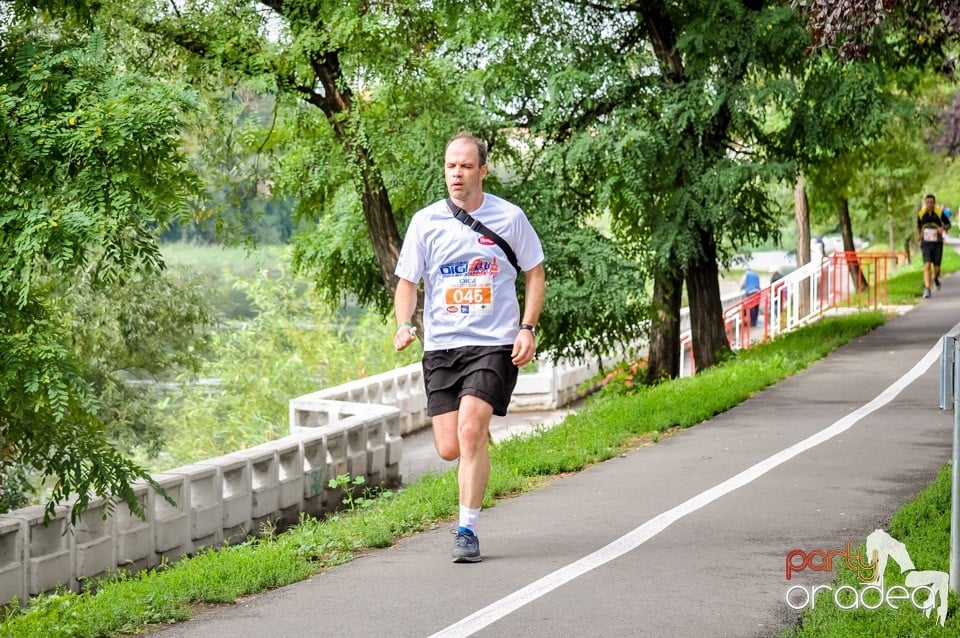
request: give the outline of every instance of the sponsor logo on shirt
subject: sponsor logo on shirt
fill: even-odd
[[[473,276],[482,275],[488,275],[495,276],[498,272],[498,266],[495,258],[491,261],[484,258],[477,258],[471,261],[468,274]]]
[[[487,246],[492,246],[496,243],[491,239],[481,234],[478,238],[478,243]]]
[[[468,271],[468,261],[461,261],[442,264],[439,269],[442,276],[461,275],[466,274]]]
[[[448,305],[446,309],[447,313],[456,313],[459,311],[459,307],[454,305]]]
[[[468,262],[467,260],[442,264],[439,269],[441,275],[446,277],[453,276],[461,276],[465,275],[469,276],[488,275],[495,276],[498,272],[498,265],[495,257],[491,260],[483,257],[478,257]]]

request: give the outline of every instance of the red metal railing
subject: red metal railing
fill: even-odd
[[[733,349],[749,348],[753,342],[751,328],[751,311],[755,308],[763,314],[763,340],[811,321],[828,309],[836,307],[876,308],[887,302],[887,281],[889,273],[896,267],[907,262],[906,252],[834,252],[828,257],[824,257],[819,266],[805,267],[806,273],[803,278],[796,281],[790,275],[750,295],[724,311],[725,332]],[[691,333],[685,333],[681,338],[681,370],[695,371]]]

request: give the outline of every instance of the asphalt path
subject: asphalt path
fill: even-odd
[[[831,573],[804,571],[785,580],[785,557],[792,549],[833,549],[858,543],[877,527],[887,529],[892,513],[927,484],[951,455],[952,414],[938,409],[938,340],[960,320],[960,280],[946,277],[942,292],[800,373],[761,392],[724,414],[651,445],[503,502],[481,514],[479,533],[484,562],[466,565],[450,563],[451,524],[406,539],[288,587],[196,613],[195,618],[155,633],[166,638],[185,636],[512,636],[549,637],[578,635],[688,637],[774,636],[796,623],[797,613],[784,602],[790,586],[830,582]]]

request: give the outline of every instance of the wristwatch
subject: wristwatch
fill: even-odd
[[[519,327],[520,330],[529,330],[535,337],[538,331],[537,326],[530,324],[525,323],[521,323]]]

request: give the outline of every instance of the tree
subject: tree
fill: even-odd
[[[163,449],[165,435],[156,406],[161,399],[160,383],[200,370],[208,336],[215,322],[207,287],[188,273],[168,270],[157,272],[136,268],[113,285],[102,287],[91,286],[87,280],[61,282],[52,277],[46,284],[56,300],[51,303],[68,338],[66,344],[81,367],[81,373],[98,404],[97,415],[110,441],[127,457],[141,451],[154,456]]]
[[[446,139],[461,129],[473,130],[487,140],[496,172],[486,185],[519,201],[544,231],[550,287],[539,347],[554,354],[579,356],[636,335],[642,287],[610,238],[582,224],[582,217],[565,209],[559,220],[554,206],[574,202],[576,198],[553,193],[553,181],[544,185],[528,178],[530,166],[556,166],[555,161],[525,155],[512,145],[523,144],[523,133],[476,102],[474,77],[485,56],[466,57],[489,15],[466,3],[343,2],[251,1],[180,2],[175,11],[166,3],[135,2],[116,13],[127,23],[178,44],[208,71],[254,83],[276,94],[280,112],[273,136],[280,130],[288,151],[272,176],[277,194],[297,199],[298,216],[313,226],[295,237],[294,264],[315,278],[323,296],[340,302],[348,295],[388,312],[395,287],[393,271],[400,246],[400,229],[420,206],[445,195],[440,164]],[[590,295],[578,286],[592,274],[598,277]],[[602,278],[612,275],[623,285],[601,289]]]
[[[929,3],[889,2],[882,6],[848,0],[836,3],[807,2],[805,10],[818,48],[811,50],[804,73],[798,78],[799,99],[788,99],[792,125],[784,128],[780,151],[796,158],[809,178],[815,200],[813,208],[828,225],[838,224],[844,236],[845,250],[853,250],[853,227],[855,223],[863,234],[887,233],[892,247],[894,227],[907,231],[905,238],[908,243],[914,233],[905,216],[893,214],[894,209],[913,208],[906,200],[923,179],[922,163],[933,161],[920,142],[930,134],[924,131],[931,119],[942,76],[928,74],[930,70],[946,71],[945,46],[951,35],[949,14],[956,9],[944,5],[942,15]],[[944,131],[938,143],[945,150],[950,147],[951,123],[948,115],[944,119]],[[810,110],[804,104],[818,105]]]
[[[794,4],[800,7],[806,17],[813,36],[813,44],[818,47],[835,48],[842,59],[865,58],[871,51],[872,45],[882,40],[883,34],[900,29],[912,36],[900,39],[899,53],[908,53],[901,61],[910,64],[929,59],[932,54],[944,60],[944,44],[960,32],[960,6],[952,0],[936,0],[932,2],[915,0],[794,0]]]
[[[389,305],[397,282],[393,273],[401,241],[382,168],[377,161],[376,135],[364,116],[378,105],[368,105],[364,95],[367,85],[358,94],[354,87],[365,80],[375,89],[378,74],[395,73],[410,80],[417,70],[416,60],[420,46],[429,46],[430,11],[422,6],[388,2],[382,7],[366,3],[323,3],[292,0],[267,0],[263,2],[185,2],[172,8],[165,3],[132,3],[120,10],[120,17],[148,33],[158,34],[176,43],[223,75],[253,79],[276,93],[278,99],[296,108],[303,102],[323,116],[319,121],[310,113],[301,116],[298,133],[308,142],[290,180],[278,179],[281,192],[286,187],[299,196],[301,217],[339,220],[360,212],[367,232],[368,247],[356,242],[354,232],[334,232],[325,246],[303,245],[295,257],[307,269],[322,264],[319,284],[331,297],[353,292],[362,303],[373,303],[384,309]],[[279,26],[279,41],[271,42],[265,34]],[[304,126],[308,121],[318,128],[313,131]],[[332,169],[318,178],[316,170]],[[152,22],[143,16],[161,16]]]
[[[941,115],[941,132],[938,138],[933,142],[932,149],[936,152],[942,152],[951,157],[956,157],[960,152],[960,92],[958,92],[952,103]]]
[[[48,510],[71,495],[76,496],[74,516],[85,507],[93,494],[124,499],[135,512],[140,509],[130,485],[135,478],[151,479],[143,470],[122,456],[109,442],[82,363],[72,351],[66,326],[57,315],[56,288],[82,282],[96,289],[123,283],[133,272],[156,273],[162,265],[156,242],[157,225],[185,213],[195,182],[178,151],[182,115],[195,106],[191,93],[173,83],[154,80],[122,66],[109,52],[102,33],[88,30],[82,3],[22,2],[6,7],[11,21],[0,34],[0,244],[0,382],[0,466],[5,472],[17,464],[29,464],[54,482]],[[74,13],[59,13],[68,4]]]
[[[769,65],[774,71],[801,53],[806,43],[797,14],[774,3],[727,1],[692,1],[667,3],[655,0],[639,2],[577,2],[497,4],[496,34],[487,34],[492,60],[485,65],[488,79],[482,99],[546,145],[559,144],[577,148],[581,164],[590,164],[597,183],[584,194],[610,216],[612,232],[628,253],[639,255],[655,279],[649,372],[653,378],[677,373],[675,336],[679,333],[680,291],[685,280],[690,302],[697,368],[704,369],[719,359],[727,348],[718,283],[718,261],[729,257],[736,246],[775,235],[776,225],[762,183],[789,173],[790,167],[764,156],[761,122],[765,116],[762,105],[775,90],[762,85]],[[504,24],[508,11],[516,18]]]

